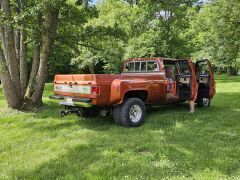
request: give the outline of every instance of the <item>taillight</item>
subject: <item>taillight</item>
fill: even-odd
[[[100,87],[98,86],[92,86],[91,89],[91,94],[98,95],[100,94]]]

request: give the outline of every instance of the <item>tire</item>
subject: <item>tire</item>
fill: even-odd
[[[209,107],[211,102],[212,101],[208,98],[199,98],[197,101],[198,108],[199,107]]]
[[[114,116],[114,120],[116,124],[122,126],[121,117],[121,111],[122,105],[118,105],[114,107],[113,116]]]
[[[130,99],[126,99],[122,105],[119,105],[114,108],[114,119],[116,123],[116,124],[121,125],[127,127],[137,127],[141,126],[144,122],[144,120],[146,113],[146,109],[144,104],[141,99],[135,98],[128,98]]]
[[[89,117],[93,117],[98,115],[99,114],[99,110],[96,108],[79,108],[76,114],[77,114],[77,116],[81,117],[85,117],[85,118]]]

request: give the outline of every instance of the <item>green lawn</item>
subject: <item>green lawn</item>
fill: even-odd
[[[92,119],[79,119],[74,114],[59,119],[59,112],[61,108],[58,103],[47,98],[52,92],[52,85],[47,85],[44,96],[45,108],[32,113],[27,113],[10,110],[6,108],[2,93],[0,93],[0,179],[18,178],[23,179],[27,178],[44,179],[56,178],[61,179],[114,179],[179,178],[189,177],[199,179],[240,178],[240,77],[217,76],[217,93],[209,109],[196,109],[196,114],[188,114],[188,104],[171,105],[148,109],[146,122],[142,127],[129,129],[121,127],[115,125],[111,117],[99,117]]]

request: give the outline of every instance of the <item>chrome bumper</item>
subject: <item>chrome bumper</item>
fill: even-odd
[[[88,98],[80,98],[65,96],[55,95],[51,95],[53,96],[49,96],[49,99],[61,100],[60,103],[61,105],[70,106],[88,107],[92,107],[92,99]]]

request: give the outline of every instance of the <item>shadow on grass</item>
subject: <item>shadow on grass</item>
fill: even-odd
[[[113,116],[101,117],[99,116],[88,118],[79,117],[75,114],[71,114],[64,117],[60,117],[60,111],[64,109],[64,107],[59,105],[59,103],[55,102],[48,101],[40,111],[41,112],[34,112],[33,115],[34,121],[29,121],[29,123],[24,126],[28,128],[30,127],[35,129],[36,130],[44,131],[48,131],[60,129],[65,128],[72,126],[80,126],[87,129],[104,130],[108,130],[114,123],[112,117]],[[52,121],[58,121],[54,125],[50,122]]]
[[[39,179],[68,178],[88,178],[101,177],[108,178],[112,177],[119,178],[126,176],[136,178],[170,178],[179,176],[190,177],[206,171],[213,172],[218,172],[218,175],[227,176],[234,176],[239,171],[240,163],[240,134],[239,136],[240,126],[239,121],[240,113],[239,109],[240,105],[239,99],[240,93],[219,93],[214,99],[210,108],[197,108],[195,114],[187,114],[188,105],[184,103],[180,104],[148,108],[147,123],[141,127],[129,129],[115,126],[111,117],[106,119],[100,117],[87,120],[80,120],[79,122],[75,116],[68,119],[58,120],[63,122],[52,126],[51,124],[44,125],[45,121],[29,123],[29,125],[33,130],[46,131],[54,131],[75,126],[85,129],[96,131],[96,134],[90,136],[86,145],[78,145],[71,149],[65,154],[55,159],[45,163],[34,169],[26,171],[15,171],[14,175],[21,178],[27,178],[38,177]],[[35,118],[52,118],[56,119],[57,104],[48,101],[46,110],[40,114],[35,114]]]
[[[57,179],[58,177],[67,178],[67,179],[73,177],[74,173],[77,177],[84,177],[84,171],[92,166],[95,162],[99,160],[101,156],[100,152],[96,148],[93,144],[85,144],[80,146],[74,147],[74,150],[70,150],[67,154],[57,159],[53,159],[52,161],[42,164],[39,168],[34,171],[21,171],[15,172],[15,176],[16,176],[21,179],[37,177],[37,179]]]
[[[181,103],[164,105],[149,107],[147,109],[146,125],[154,129],[163,128],[167,128],[176,125],[176,122],[182,122],[193,119],[198,118],[198,121],[207,121],[207,119],[213,117],[219,113],[227,112],[239,113],[238,111],[234,110],[231,106],[237,97],[240,97],[240,94],[236,93],[234,94],[222,93],[218,93],[217,97],[221,98],[221,102],[223,102],[220,107],[218,102],[214,104],[215,98],[210,108],[200,108],[196,107],[196,114],[189,114],[188,111],[189,106],[188,103]],[[55,130],[59,128],[67,127],[77,125],[89,129],[94,130],[107,130],[115,125],[113,118],[114,117],[110,115],[106,117],[96,116],[97,117],[85,118],[79,117],[74,114],[69,115],[63,118],[60,117],[60,111],[64,108],[56,102],[48,101],[45,105],[40,111],[42,113],[36,112],[34,113],[33,117],[40,120],[40,122],[38,121],[29,122],[28,127],[36,128],[36,130]],[[42,121],[42,119],[52,120],[60,122],[54,125],[46,123],[46,121]]]

